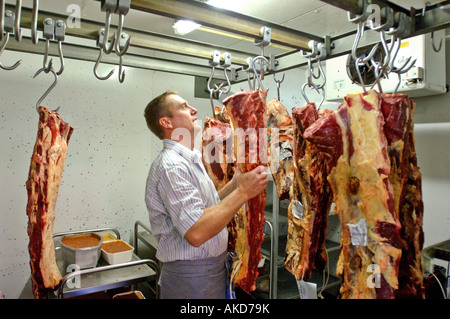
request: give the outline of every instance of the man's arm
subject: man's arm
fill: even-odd
[[[236,169],[232,179],[223,187],[218,191],[218,194],[221,200],[222,200],[229,195],[232,191],[236,189],[238,185],[238,181],[242,174],[239,169],[239,167],[236,167]]]
[[[235,213],[250,199],[255,197],[265,189],[268,181],[267,176],[267,168],[263,166],[259,166],[250,172],[244,174],[240,174],[239,178],[234,179],[238,186],[235,189],[230,191],[228,195],[219,204],[204,209],[203,215],[192,226],[185,234],[185,239],[193,246],[197,247],[216,235],[224,228],[228,225]]]

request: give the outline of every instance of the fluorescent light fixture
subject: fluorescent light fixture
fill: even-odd
[[[195,30],[196,29],[202,25],[199,24],[191,21],[185,20],[179,20],[175,22],[173,26],[174,30],[175,33],[179,35],[184,35]]]

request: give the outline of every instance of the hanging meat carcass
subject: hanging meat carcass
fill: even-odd
[[[314,144],[329,156],[331,168],[328,179],[332,189],[337,212],[341,223],[341,250],[336,273],[342,278],[341,294],[343,298],[357,298],[370,299],[395,297],[395,290],[399,287],[398,276],[401,254],[401,225],[394,204],[394,190],[390,181],[391,167],[387,151],[387,142],[384,130],[385,123],[378,94],[372,90],[365,93],[348,94],[337,111],[317,121],[305,131],[304,138]]]
[[[43,299],[47,292],[56,288],[62,279],[56,263],[53,235],[53,227],[55,216],[55,208],[64,166],[67,148],[73,129],[69,124],[63,121],[57,113],[41,106],[38,110],[39,114],[38,131],[30,166],[28,179],[26,183],[28,198],[26,210],[28,218],[29,251],[33,294],[36,299]]]
[[[327,257],[325,243],[328,221],[328,216],[332,199],[331,189],[327,179],[328,170],[327,163],[328,157],[313,144],[304,139],[303,135],[305,130],[321,117],[323,116],[323,111],[319,116],[314,103],[309,103],[304,107],[292,108],[292,114],[294,125],[294,179],[288,211],[288,230],[285,254],[285,268],[299,280],[309,280],[313,269],[323,270],[327,263]]]
[[[202,157],[203,163],[208,174],[218,191],[224,187],[231,180],[234,175],[235,169],[235,163],[233,142],[234,136],[230,123],[230,119],[226,110],[216,106],[215,111],[214,118],[208,116],[205,120],[205,124],[202,136]],[[243,208],[238,212],[227,226],[229,232],[228,251],[235,252],[235,247],[237,235],[237,220],[243,213]]]
[[[235,141],[234,145],[237,164],[241,172],[245,173],[252,170],[261,164],[266,165],[268,161],[267,158],[267,114],[266,103],[267,91],[242,91],[227,98],[223,102],[227,109],[235,135]],[[264,238],[263,230],[265,221],[266,194],[264,190],[260,195],[248,201],[245,206],[245,213],[240,217],[237,225],[238,233],[236,244],[237,261],[233,263],[232,277],[235,284],[247,292],[255,290],[255,282],[258,275],[257,267],[261,259],[260,249]]]
[[[279,198],[281,200],[289,198],[289,194],[292,184],[294,171],[292,163],[293,157],[292,153],[293,151],[293,128],[292,119],[284,105],[276,99],[273,99],[267,103],[268,121],[269,166],[271,170]]]
[[[395,210],[400,221],[401,225],[402,255],[400,262],[399,277],[399,288],[395,292],[396,298],[424,298],[423,275],[421,260],[421,252],[423,247],[424,235],[422,227],[423,217],[423,206],[421,190],[421,174],[417,164],[415,148],[413,115],[415,108],[415,104],[407,95],[399,93],[397,94],[380,94],[381,110],[385,119],[384,130],[387,141],[387,150],[391,166],[389,179],[393,187]]]

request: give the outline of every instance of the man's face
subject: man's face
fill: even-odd
[[[181,97],[177,95],[171,95],[167,97],[167,102],[170,106],[171,117],[169,117],[172,126],[174,130],[179,129],[184,129],[188,130],[193,138],[201,131],[201,127],[198,123],[196,115],[198,111],[193,107],[188,104],[188,102]],[[176,131],[173,133],[177,134]]]

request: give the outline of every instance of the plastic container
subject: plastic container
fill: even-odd
[[[131,261],[134,249],[134,248],[122,240],[112,240],[102,244],[101,251],[102,258],[110,264],[117,264]]]
[[[61,241],[61,248],[63,261],[68,265],[74,264],[78,265],[80,269],[92,268],[96,266],[101,255],[101,246],[103,242],[103,238],[95,233],[84,233],[80,234],[64,236]],[[90,236],[94,237],[98,239],[98,244],[85,247],[81,247],[77,248],[71,245],[66,244],[70,240],[76,242],[78,238],[81,242],[84,236]]]

